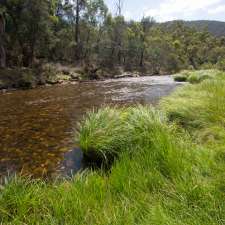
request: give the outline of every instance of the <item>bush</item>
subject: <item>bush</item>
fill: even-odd
[[[20,88],[24,89],[31,88],[35,87],[37,83],[37,79],[35,71],[33,69],[25,68],[15,68],[11,69],[7,68],[5,69],[0,69],[0,79],[2,84],[1,86],[0,84],[0,89],[2,85],[2,89],[3,88]]]
[[[206,63],[202,64],[200,68],[202,69],[200,70],[208,70],[216,68],[215,67],[215,65],[211,63]]]
[[[221,59],[217,62],[216,67],[216,68],[220,70],[225,71],[225,59],[223,59],[225,58]]]
[[[18,82],[18,87],[26,89],[29,88],[34,88],[36,86],[37,82],[36,77],[33,71],[29,69],[25,69],[20,72],[22,73],[21,77]]]

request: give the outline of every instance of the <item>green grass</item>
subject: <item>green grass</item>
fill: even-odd
[[[96,152],[101,158],[113,157],[117,159],[113,164],[110,171],[99,170],[95,171],[88,170],[77,175],[71,180],[48,183],[42,181],[19,177],[11,179],[8,183],[0,187],[0,223],[5,224],[39,224],[43,225],[58,224],[84,225],[97,224],[129,225],[133,224],[148,225],[190,225],[197,224],[212,225],[225,224],[225,183],[224,179],[225,163],[225,108],[224,104],[225,96],[225,74],[221,73],[219,75],[195,85],[190,84],[180,88],[172,95],[162,100],[158,109],[140,106],[124,108],[105,108],[95,112],[90,112],[84,121],[80,123],[79,137],[80,143],[86,154]]]
[[[200,83],[205,80],[214,78],[220,74],[221,72],[218,70],[214,69],[211,69],[207,70],[184,70],[179,73],[174,75],[174,80],[178,82],[188,82],[192,84],[196,84]]]
[[[133,152],[132,148],[139,143],[143,145],[149,144],[151,141],[150,137],[152,133],[156,132],[156,129],[167,129],[168,127],[166,123],[167,119],[163,113],[153,108],[148,107],[138,106],[134,107],[122,108],[111,108],[107,107],[101,109],[96,112],[91,112],[86,116],[84,121],[80,124],[79,133],[77,139],[81,140],[80,141],[80,146],[83,150],[86,155],[96,155],[107,162],[110,158],[119,156],[122,152]]]

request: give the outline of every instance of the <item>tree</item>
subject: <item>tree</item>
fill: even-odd
[[[155,20],[153,18],[149,17],[144,17],[143,19],[142,17],[141,24],[142,30],[140,34],[141,36],[141,47],[140,62],[139,64],[142,68],[144,61],[144,57],[146,46],[146,40],[147,36],[149,36],[150,29],[152,28],[155,23]]]
[[[81,36],[84,43],[83,45],[84,51],[83,58],[87,61],[91,60],[89,59],[95,60],[95,58],[99,58],[94,56],[99,53],[100,45],[100,41],[102,37],[103,32],[103,28],[105,21],[107,15],[108,9],[103,0],[90,0],[86,2],[86,9],[84,15],[83,14],[82,32]]]
[[[4,44],[5,27],[5,16],[3,12],[0,12],[0,67],[3,68],[6,66],[6,56]]]
[[[122,16],[123,2],[123,0],[116,0],[116,15],[118,16]]]
[[[9,23],[12,25],[8,28],[10,33],[10,37],[12,41],[19,45],[22,58],[22,62],[23,66],[28,66],[32,65],[35,55],[35,51],[37,46],[47,33],[49,30],[48,26],[50,22],[49,17],[50,13],[49,2],[46,0],[42,0],[38,1],[34,0],[8,0],[3,2],[3,6],[5,7],[7,15],[9,16]]]
[[[75,52],[75,59],[78,60],[80,59],[81,51],[82,51],[81,47],[82,48],[80,40],[80,17],[81,11],[85,6],[86,1],[84,0],[75,0],[75,13],[76,11],[75,16],[75,41],[76,45]]]
[[[185,22],[180,21],[160,24],[155,22],[151,17],[144,18],[140,21],[127,21],[123,16],[123,0],[114,0],[116,7],[116,12],[114,17],[109,12],[103,0],[0,0],[0,66],[4,68],[7,54],[7,66],[20,66],[31,67],[37,62],[55,62],[78,63],[86,68],[90,66],[96,68],[103,67],[103,71],[109,67],[114,71],[118,69],[131,70],[139,70],[154,73],[171,72],[187,68],[190,64],[197,69],[203,66],[214,65],[223,65],[224,51],[224,38],[217,38],[205,31],[199,31],[193,28],[187,27]]]

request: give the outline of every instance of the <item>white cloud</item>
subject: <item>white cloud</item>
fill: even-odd
[[[124,14],[125,19],[128,20],[132,19],[132,13],[129,11],[125,11]]]
[[[208,13],[211,14],[225,13],[225,3],[224,5],[220,5],[214,8],[208,10]]]
[[[182,19],[180,18],[186,19],[191,18],[192,15],[203,13],[209,13],[210,9],[211,11],[214,6],[217,11],[224,10],[224,4],[221,2],[224,0],[165,0],[156,8],[150,9],[145,12],[146,17],[147,16],[151,16],[155,18],[159,21],[165,21],[177,19]]]

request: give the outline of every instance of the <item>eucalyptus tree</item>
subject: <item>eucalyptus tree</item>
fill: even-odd
[[[146,41],[147,37],[151,35],[150,33],[151,29],[154,25],[156,23],[154,19],[155,18],[149,17],[143,17],[140,24],[141,24],[141,28],[140,37],[141,37],[140,39],[141,43],[140,56],[140,60],[139,65],[142,67],[144,63],[144,56],[147,45],[146,47]]]
[[[86,3],[86,8],[85,12],[83,16],[83,35],[82,37],[84,44],[83,43],[84,49],[84,54],[83,56],[85,60],[89,61],[90,59],[93,60],[99,58],[101,40],[103,36],[104,29],[104,25],[108,11],[108,9],[104,2],[104,0],[88,0]]]
[[[5,8],[5,12],[7,16],[6,25],[7,33],[9,37],[10,42],[13,43],[14,48],[18,48],[15,50],[11,49],[12,59],[13,57],[14,51],[17,52],[18,56],[22,56],[17,58],[19,62],[21,57],[21,64],[24,66],[28,66],[32,65],[35,55],[36,51],[38,52],[37,46],[45,39],[45,37],[49,30],[49,1],[45,0],[38,0],[40,1],[32,0],[7,0],[2,2],[2,6]]]
[[[6,56],[4,43],[5,29],[5,14],[3,9],[4,8],[0,9],[0,67],[3,68],[6,66]]]

